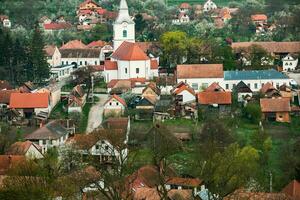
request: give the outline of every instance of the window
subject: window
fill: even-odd
[[[139,68],[136,68],[136,72],[138,75],[139,71]]]
[[[259,88],[258,87],[258,84],[256,82],[254,85],[255,89]]]
[[[116,103],[117,107],[119,104],[117,101]]]
[[[80,65],[82,65],[82,61],[80,61]]]
[[[108,150],[109,148],[109,146],[107,144],[105,147],[105,150]]]
[[[123,30],[123,37],[126,38],[127,36],[127,30]]]
[[[229,84],[226,84],[226,88],[228,91],[229,87]]]
[[[110,102],[109,104],[111,107],[112,103],[112,102]]]
[[[87,61],[85,61],[85,65],[87,65]]]
[[[64,65],[64,61],[62,61],[62,65]]]
[[[127,68],[125,68],[125,74],[127,74]]]
[[[202,86],[203,89],[206,89],[208,87],[208,83],[203,83]]]
[[[66,65],[68,65],[68,61],[66,61]]]
[[[192,83],[192,87],[194,90],[198,90],[198,83]]]
[[[43,140],[43,145],[46,145],[47,142],[45,141],[47,140]]]
[[[95,63],[96,66],[98,64],[96,60]]]
[[[247,85],[250,89],[251,86],[249,82]]]
[[[276,88],[279,89],[279,83],[276,83]]]

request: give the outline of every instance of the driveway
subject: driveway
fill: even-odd
[[[91,107],[89,114],[89,116],[87,128],[86,133],[90,133],[101,125],[103,118],[103,114],[104,104],[107,100],[108,99],[108,95],[106,94],[95,94],[99,99],[99,100],[95,105]]]

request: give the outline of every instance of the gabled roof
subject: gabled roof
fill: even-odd
[[[106,60],[105,60],[104,64],[105,70],[118,70],[118,65],[116,61]]]
[[[179,8],[184,9],[188,9],[192,8],[190,4],[183,2],[185,3],[182,3],[179,7]]]
[[[256,15],[251,15],[251,20],[254,21],[266,21],[267,20],[267,16],[264,14],[254,14]]]
[[[166,184],[181,186],[198,187],[203,183],[203,180],[201,180],[197,178],[189,178],[173,177],[169,177],[168,179],[167,177]]]
[[[127,106],[125,100],[118,96],[119,95],[113,94],[104,104],[104,105],[111,101],[113,99],[114,99],[126,107]]]
[[[26,157],[21,155],[0,155],[0,175],[5,175],[8,171],[9,170],[13,168],[19,166],[17,165],[24,163],[26,159]]]
[[[291,181],[288,185],[283,188],[281,192],[284,193],[289,196],[292,197],[293,200],[299,200],[300,198],[300,182],[296,180],[292,180],[294,181]]]
[[[111,57],[118,60],[134,61],[139,60],[149,60],[149,58],[139,46],[135,43],[124,41],[112,55]]]
[[[290,99],[288,98],[263,98],[261,99],[260,100],[260,104],[262,112],[290,112],[291,110],[290,103]]]
[[[11,93],[10,99],[10,103],[9,107],[12,108],[21,108],[19,109],[28,108],[48,108],[49,102],[49,94],[47,93]]]
[[[271,84],[273,83],[268,82],[264,84],[260,90],[260,92],[264,94],[271,90],[278,90]]]
[[[241,93],[252,93],[252,90],[248,87],[250,86],[246,85],[243,81],[240,81],[236,86],[235,88],[236,92]]]
[[[188,64],[186,65],[177,65],[177,77],[178,79],[193,78],[223,78],[224,76],[223,68],[223,64]]]
[[[142,94],[149,88],[155,93],[158,95],[160,95],[161,91],[160,90],[156,85],[156,83],[152,82],[151,82],[142,90]]]
[[[97,40],[99,41],[93,41],[87,45],[89,48],[101,48],[106,45],[106,42],[101,40]]]
[[[33,146],[38,150],[40,150],[40,147],[34,143],[29,141],[24,141],[26,142],[17,142],[11,145],[8,150],[7,150],[5,154],[8,155],[25,155],[30,147]]]
[[[58,22],[54,22],[47,24],[43,24],[45,30],[60,30],[65,29],[69,29],[73,26],[69,23],[68,22],[64,22],[56,23]]]
[[[187,91],[193,95],[195,96],[196,95],[194,90],[192,89],[194,88],[192,88],[183,82],[181,82],[183,83],[179,85],[173,90],[173,94],[177,95],[181,93],[181,92],[186,90]]]
[[[62,49],[82,49],[89,48],[79,40],[73,40],[71,41],[70,41],[65,44],[61,47],[59,48]]]
[[[203,91],[208,92],[213,92],[222,91],[226,91],[218,84],[220,83],[214,82],[213,83]]]
[[[94,1],[92,0],[85,0],[84,2],[79,5],[79,7],[82,7],[90,3],[91,3],[97,6],[98,7],[99,7],[101,6]]]
[[[48,123],[42,127],[38,129],[32,133],[26,136],[25,135],[25,139],[30,140],[42,140],[53,139],[57,139],[68,134],[68,130],[63,126],[62,126],[60,122],[55,120]]]
[[[220,104],[223,105],[230,104],[232,103],[231,92],[207,92],[206,91],[198,93],[198,103],[204,105]]]
[[[127,117],[121,117],[115,118],[111,117],[109,118],[103,122],[103,126],[108,129],[121,129],[125,131],[126,133],[127,129],[129,120]]]

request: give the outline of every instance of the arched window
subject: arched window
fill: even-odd
[[[126,38],[127,36],[127,30],[123,30],[123,37]]]

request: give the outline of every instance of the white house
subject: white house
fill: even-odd
[[[189,103],[197,101],[196,100],[196,96],[195,92],[190,86],[183,82],[181,82],[173,89],[172,93],[175,97],[181,104],[185,104]]]
[[[176,25],[187,23],[191,22],[190,21],[190,16],[189,18],[188,14],[184,13],[180,13],[178,16],[178,19],[175,19],[171,22],[174,24],[178,24]]]
[[[183,82],[189,85],[197,92],[206,88],[210,85],[215,82],[218,82],[223,87],[222,83],[224,83],[224,76],[223,65],[221,64],[188,64],[186,65],[178,65],[177,68],[177,83]]]
[[[74,65],[70,64],[71,65],[62,65],[50,68],[51,77],[59,80],[63,80],[62,79],[70,77],[73,71],[73,69]]]
[[[298,64],[298,58],[294,58],[292,55],[288,54],[286,57],[282,58],[282,63],[283,71],[294,71],[296,68]]]
[[[207,0],[203,6],[203,10],[204,12],[208,12],[212,10],[217,9],[217,5],[211,0]]]
[[[17,142],[11,145],[8,150],[7,150],[5,154],[8,155],[23,155],[27,158],[32,159],[40,159],[44,157],[41,151],[42,151],[41,147],[38,145],[34,143],[29,141],[24,141],[26,142]]]
[[[11,21],[10,21],[8,16],[4,15],[0,15],[0,22],[1,22],[3,27],[7,28],[11,28]]]
[[[61,58],[61,65],[70,65],[81,66],[96,65],[100,65],[100,49],[93,48],[79,49],[73,48],[75,49],[64,49],[60,48]]]
[[[125,113],[124,112],[127,106],[125,100],[120,97],[117,95],[112,95],[104,104],[104,115],[107,116],[111,114],[121,115]]]
[[[251,99],[253,95],[253,93],[251,89],[242,81],[241,81],[236,85],[235,90],[236,94],[237,93],[238,98],[238,102],[244,102],[248,100],[248,98]]]
[[[50,66],[50,67],[54,67],[62,65],[61,64],[61,54],[58,48],[56,47],[58,46],[52,45],[47,45],[46,47],[45,45],[44,51],[46,52],[47,60],[47,61]]]
[[[69,131],[58,121],[51,121],[42,127],[38,129],[32,133],[26,136],[25,135],[25,139],[30,141],[42,147],[42,153],[46,153],[49,148],[58,147],[64,145],[69,136]]]

